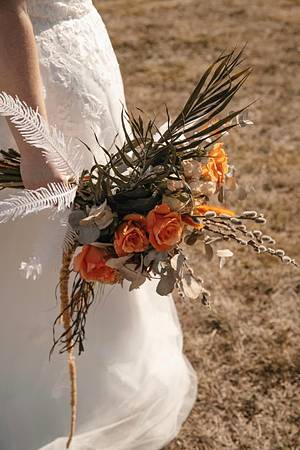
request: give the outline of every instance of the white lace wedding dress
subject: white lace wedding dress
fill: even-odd
[[[90,310],[87,327],[86,351],[77,359],[79,399],[77,433],[71,448],[77,450],[159,450],[175,437],[194,404],[196,393],[196,380],[194,372],[182,353],[182,335],[174,304],[170,297],[162,298],[155,294],[154,286],[149,283],[131,293],[118,287],[107,289],[103,297],[98,298]],[[55,296],[61,250],[58,244],[64,232],[59,224],[48,219],[47,213],[0,225],[1,242],[0,275],[1,279],[0,352],[0,450],[64,450],[69,429],[69,384],[66,356],[55,353],[49,363],[48,356],[52,341],[52,324],[59,311]],[[30,0],[28,4],[33,23],[39,50],[49,121],[59,126],[67,136],[78,137],[87,143],[97,152],[92,130],[96,131],[102,145],[109,146],[117,132],[121,132],[120,115],[124,100],[123,87],[118,64],[103,22],[92,4],[91,0]],[[43,263],[43,274],[37,281],[23,279],[17,267],[31,255],[38,255]],[[2,148],[15,146],[4,119],[0,119],[0,144]],[[90,155],[86,153],[86,165],[90,164]],[[9,193],[1,192],[1,199]]]

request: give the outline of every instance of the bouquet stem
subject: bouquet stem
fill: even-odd
[[[70,265],[74,252],[73,248],[66,253],[65,251],[63,254],[61,271],[60,272],[60,294],[63,326],[65,330],[67,343],[68,361],[69,374],[71,387],[71,397],[70,401],[71,409],[71,419],[70,430],[66,448],[70,447],[75,431],[76,426],[77,408],[77,373],[74,352],[74,348],[72,340],[71,321],[71,314],[69,306],[69,291]]]

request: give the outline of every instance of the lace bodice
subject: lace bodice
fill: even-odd
[[[65,20],[78,18],[90,12],[93,7],[92,0],[65,0],[61,1],[55,0],[28,0],[28,7],[30,15],[34,21],[39,20],[39,21],[43,20],[49,23],[53,23],[58,22]]]
[[[122,81],[117,60],[112,47],[105,25],[93,4],[92,0],[27,0],[28,10],[32,21],[39,52],[40,65],[45,91],[46,104],[49,120],[63,130],[66,136],[78,138],[95,147],[94,130],[104,146],[110,147],[119,129],[122,106],[125,102]],[[82,120],[79,127],[78,122],[79,115]]]

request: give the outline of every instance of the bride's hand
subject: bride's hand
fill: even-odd
[[[57,169],[47,162],[46,159],[38,149],[32,149],[21,157],[21,174],[25,189],[36,189],[40,187],[46,187],[48,183],[55,182],[60,182],[64,181],[63,177],[60,174]]]

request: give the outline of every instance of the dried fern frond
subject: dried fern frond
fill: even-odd
[[[13,195],[9,198],[0,202],[0,223],[4,223],[11,220],[44,210],[45,209],[54,208],[58,211],[60,211],[70,207],[73,202],[76,195],[77,186],[63,183],[49,183],[47,188],[43,187],[35,190],[24,190],[17,195]]]

